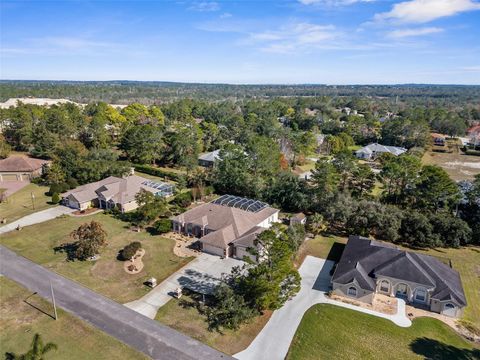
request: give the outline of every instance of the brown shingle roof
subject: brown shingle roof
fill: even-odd
[[[32,158],[25,156],[18,155],[14,155],[0,161],[0,172],[32,172],[40,169],[45,164],[50,162],[47,160]]]

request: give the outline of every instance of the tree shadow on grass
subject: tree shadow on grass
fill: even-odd
[[[71,243],[64,243],[59,246],[53,248],[55,255],[57,252],[61,253],[65,253],[67,256],[67,260],[70,261],[74,261],[76,256],[75,255],[78,245],[75,241]]]
[[[413,352],[424,357],[425,360],[480,360],[480,350],[476,349],[471,350],[469,349],[464,349],[449,345],[430,338],[423,337],[416,339],[410,343],[410,347]]]

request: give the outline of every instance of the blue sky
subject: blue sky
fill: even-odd
[[[379,84],[406,83],[480,84],[480,0],[407,0],[403,1],[359,0],[167,1],[5,1],[0,2],[1,18],[1,79],[100,80],[156,80],[193,82],[274,83]]]

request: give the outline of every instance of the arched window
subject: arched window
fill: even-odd
[[[421,288],[417,288],[415,292],[415,300],[421,302],[425,302],[426,300],[427,293],[425,289]]]
[[[380,284],[380,291],[382,292],[389,293],[390,291],[390,284],[388,280],[382,280]]]
[[[445,309],[454,309],[455,307],[456,306],[450,303],[448,303],[444,305]]]
[[[350,296],[356,297],[357,295],[357,290],[356,288],[352,286],[353,287],[349,287],[347,291],[347,295]]]

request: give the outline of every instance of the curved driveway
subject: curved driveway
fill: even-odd
[[[360,307],[329,299],[324,294],[329,291],[331,277],[330,272],[335,262],[318,258],[307,256],[299,270],[302,279],[300,292],[280,309],[275,311],[269,321],[247,349],[234,355],[235,358],[242,360],[258,360],[262,359],[275,360],[283,360],[286,356],[292,340],[305,312],[314,305],[320,303],[326,303],[348,308],[375,316],[385,318],[393,322],[398,326],[407,327],[411,325],[411,321],[405,316],[405,303],[399,299],[399,303],[398,310],[396,315],[388,315]]]

